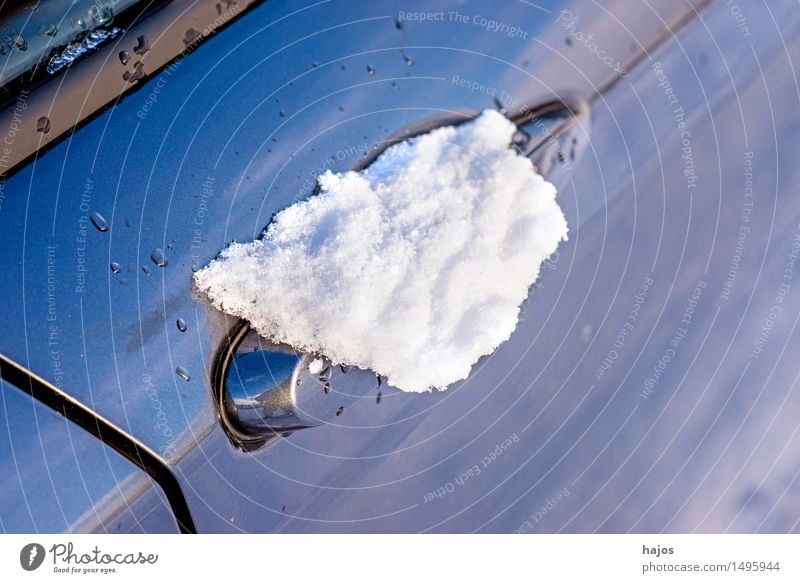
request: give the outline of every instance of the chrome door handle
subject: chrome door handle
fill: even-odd
[[[277,345],[261,337],[244,322],[240,322],[231,334],[220,355],[216,368],[215,380],[220,416],[229,436],[235,444],[246,450],[261,446],[277,437],[286,435],[294,431],[330,422],[359,400],[366,397],[381,382],[374,373],[355,368],[334,365],[325,359],[298,352],[287,346]]]

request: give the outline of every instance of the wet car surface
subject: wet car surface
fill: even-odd
[[[793,71],[800,19],[789,2],[747,5],[747,32],[725,3],[564,3],[360,3],[356,2],[259,3],[169,68],[157,70],[138,88],[10,175],[2,185],[0,236],[5,252],[0,353],[92,410],[160,456],[176,478],[197,530],[287,532],[523,532],[794,531],[800,518],[796,462],[796,262],[800,209],[795,201],[798,85]],[[231,241],[257,238],[275,212],[312,194],[319,173],[355,168],[383,140],[429,116],[496,108],[514,112],[568,94],[589,106],[591,134],[584,155],[573,161],[558,196],[571,234],[532,289],[516,333],[496,353],[481,360],[469,378],[442,392],[416,395],[377,386],[332,421],[244,451],[232,442],[219,416],[214,372],[228,335],[239,323],[213,309],[192,286],[192,275]],[[52,524],[32,524],[5,514],[5,489],[0,500],[4,530],[106,529],[105,521],[77,523],[77,509]],[[164,506],[161,489],[142,472],[137,492],[151,492],[150,509]],[[56,438],[42,440],[58,456],[74,455]],[[114,42],[131,51],[137,40],[124,36]]]

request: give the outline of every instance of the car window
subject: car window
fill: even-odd
[[[74,2],[61,0],[45,1],[39,2],[6,2],[0,10],[0,86],[5,86],[19,77],[46,71],[51,73],[73,60],[90,51],[92,47],[119,34],[120,29],[114,25],[120,14],[137,4],[152,4],[135,0],[79,0]]]

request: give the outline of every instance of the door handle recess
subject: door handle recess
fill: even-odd
[[[235,444],[245,450],[252,450],[291,432],[332,422],[360,399],[366,398],[381,382],[373,372],[336,365],[321,357],[296,351],[290,347],[275,344],[261,337],[244,322],[239,321],[220,350],[215,364],[214,385],[221,420],[228,435]],[[559,99],[506,115],[518,126],[511,145],[521,154],[531,159],[538,172],[559,189],[568,181],[574,167],[588,147],[590,132],[589,108],[585,102],[569,99]],[[407,128],[387,139],[354,169],[360,170],[367,166],[391,145],[442,126],[459,124],[474,118],[478,114],[468,112],[436,117]]]

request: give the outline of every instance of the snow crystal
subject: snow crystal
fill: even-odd
[[[318,374],[322,372],[324,368],[324,360],[319,358],[315,358],[309,363],[308,368],[309,373],[313,375]]]
[[[233,243],[194,277],[197,285],[219,309],[247,320],[262,336],[341,363],[375,371],[400,390],[419,392],[444,387],[467,377],[474,364],[509,338],[517,325],[520,306],[538,275],[542,264],[567,237],[567,222],[556,200],[556,188],[535,172],[532,162],[508,147],[516,126],[499,113],[488,110],[475,120],[458,126],[442,128],[390,147],[367,170],[320,176],[320,193],[277,214],[261,239],[248,243]]]

